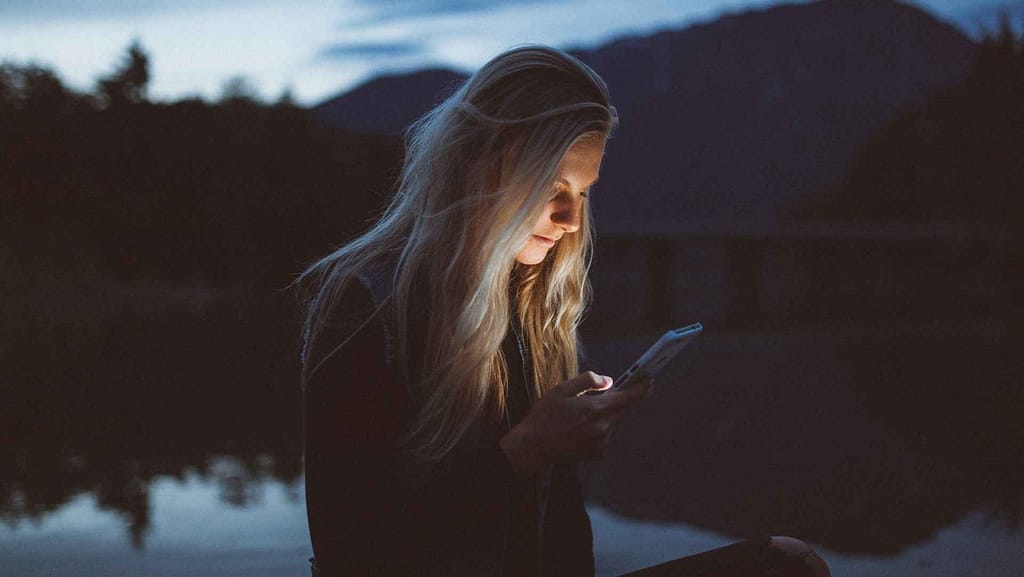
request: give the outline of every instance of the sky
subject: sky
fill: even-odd
[[[310,106],[381,74],[398,73],[436,65],[469,72],[504,49],[519,43],[543,43],[565,48],[591,48],[618,37],[641,34],[711,20],[720,15],[774,4],[774,0],[289,0],[0,0],[0,60],[20,64],[35,63],[53,68],[66,83],[79,90],[92,90],[98,77],[108,74],[117,66],[129,44],[136,38],[151,57],[150,98],[165,101],[194,96],[215,100],[230,80],[243,77],[261,98],[274,101],[287,90],[298,103]],[[914,0],[916,4],[945,19],[968,27],[982,14],[994,14],[999,0]],[[1021,0],[1004,0],[1015,3],[1014,14],[1024,15]]]

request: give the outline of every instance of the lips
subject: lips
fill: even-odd
[[[537,243],[549,248],[554,246],[557,240],[535,234],[531,236]]]

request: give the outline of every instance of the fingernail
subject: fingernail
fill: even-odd
[[[602,378],[605,384],[605,387],[608,387],[612,385],[613,378],[607,376],[603,376]]]

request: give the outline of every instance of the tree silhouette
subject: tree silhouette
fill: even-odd
[[[40,111],[50,114],[66,112],[80,97],[64,86],[59,77],[49,68],[33,64],[21,66],[5,63],[0,66],[0,110],[29,112]]]
[[[137,39],[130,44],[120,66],[109,76],[99,80],[98,85],[100,96],[107,108],[119,107],[130,104],[136,104],[146,101],[147,86],[150,80],[149,57]]]
[[[222,85],[221,90],[220,101],[225,103],[242,101],[251,102],[257,102],[261,100],[257,88],[249,78],[243,75],[236,75],[227,79]]]

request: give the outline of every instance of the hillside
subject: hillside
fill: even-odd
[[[443,69],[429,69],[402,75],[392,75],[377,77],[351,91],[323,102],[313,108],[313,113],[327,125],[354,133],[388,135],[398,135],[413,121],[425,111],[439,102],[447,93],[448,89],[465,79],[465,75]]]
[[[872,137],[856,157],[849,172],[834,194],[815,199],[804,211],[807,218],[910,222],[954,222],[1021,227],[1024,223],[1024,163],[1024,107],[1024,40],[1016,38],[1007,27],[999,35],[983,41],[976,68],[965,80],[932,96],[921,106],[903,113]]]

